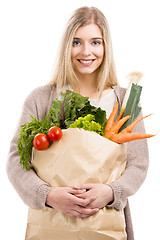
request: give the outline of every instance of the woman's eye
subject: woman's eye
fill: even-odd
[[[93,40],[92,45],[99,45],[100,43],[100,41],[94,41]]]
[[[73,41],[72,45],[75,46],[81,45],[80,44],[80,42],[78,41]]]

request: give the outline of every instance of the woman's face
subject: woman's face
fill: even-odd
[[[71,56],[72,64],[77,76],[78,77],[94,73],[98,69],[102,62],[103,61],[104,51],[103,39],[102,34],[100,29],[97,25],[92,23],[92,24],[87,25],[85,26],[79,27],[75,34],[73,41],[71,53]]]

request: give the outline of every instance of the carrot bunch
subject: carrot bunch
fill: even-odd
[[[116,120],[115,122],[115,119],[117,114],[118,108],[118,102],[116,102],[116,104],[112,112],[109,117],[105,128],[105,132],[104,137],[113,141],[119,144],[122,143],[130,142],[131,141],[140,139],[149,138],[154,136],[156,136],[152,134],[138,133],[132,133],[133,130],[137,123],[141,121],[143,119],[151,115],[152,114],[142,117],[141,117],[135,120],[128,126],[121,131],[120,130],[123,125],[131,116],[132,115],[128,115],[124,117],[123,116],[124,111],[120,113],[120,114]]]

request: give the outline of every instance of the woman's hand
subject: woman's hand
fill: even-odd
[[[73,186],[73,189],[78,190],[83,190],[86,192],[79,194],[77,194],[75,195],[82,199],[87,200],[94,196],[96,196],[96,199],[88,204],[86,207],[89,208],[98,208],[100,209],[104,207],[109,203],[113,201],[114,201],[114,194],[112,189],[109,185],[105,184],[83,184],[79,186]]]
[[[77,217],[82,218],[87,217],[95,213],[100,209],[96,208],[91,208],[89,207],[92,202],[95,201],[96,197],[93,195],[89,197],[89,196],[86,198],[82,198],[75,196],[78,195],[82,194],[87,190],[79,189],[74,189],[70,187],[55,187],[57,188],[52,188],[47,195],[46,204],[68,215],[73,217]],[[87,205],[87,209],[86,207]]]

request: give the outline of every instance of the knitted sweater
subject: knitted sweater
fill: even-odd
[[[43,118],[49,111],[53,101],[57,96],[56,92],[54,87],[48,86],[47,85],[38,88],[32,91],[30,95],[25,100],[20,118],[15,133],[11,142],[8,158],[7,165],[7,172],[9,179],[19,195],[26,205],[32,208],[43,208],[45,205],[47,195],[51,188],[48,184],[41,180],[36,174],[34,170],[27,171],[19,166],[19,156],[17,150],[17,141],[19,134],[20,126],[25,123],[30,121],[30,117],[31,115],[35,117],[39,120]],[[109,207],[115,208],[119,210],[124,209],[125,214],[127,237],[128,240],[134,240],[132,224],[130,212],[128,202],[128,197],[136,193],[136,192],[145,180],[147,172],[149,159],[148,152],[147,142],[144,138],[144,140],[139,140],[128,143],[127,158],[127,163],[125,171],[119,179],[115,181],[110,184],[114,192],[114,201]],[[126,90],[118,86],[113,87],[117,98],[117,100],[119,103],[119,111]],[[143,121],[142,121],[137,124],[134,131],[141,132],[145,132]]]

